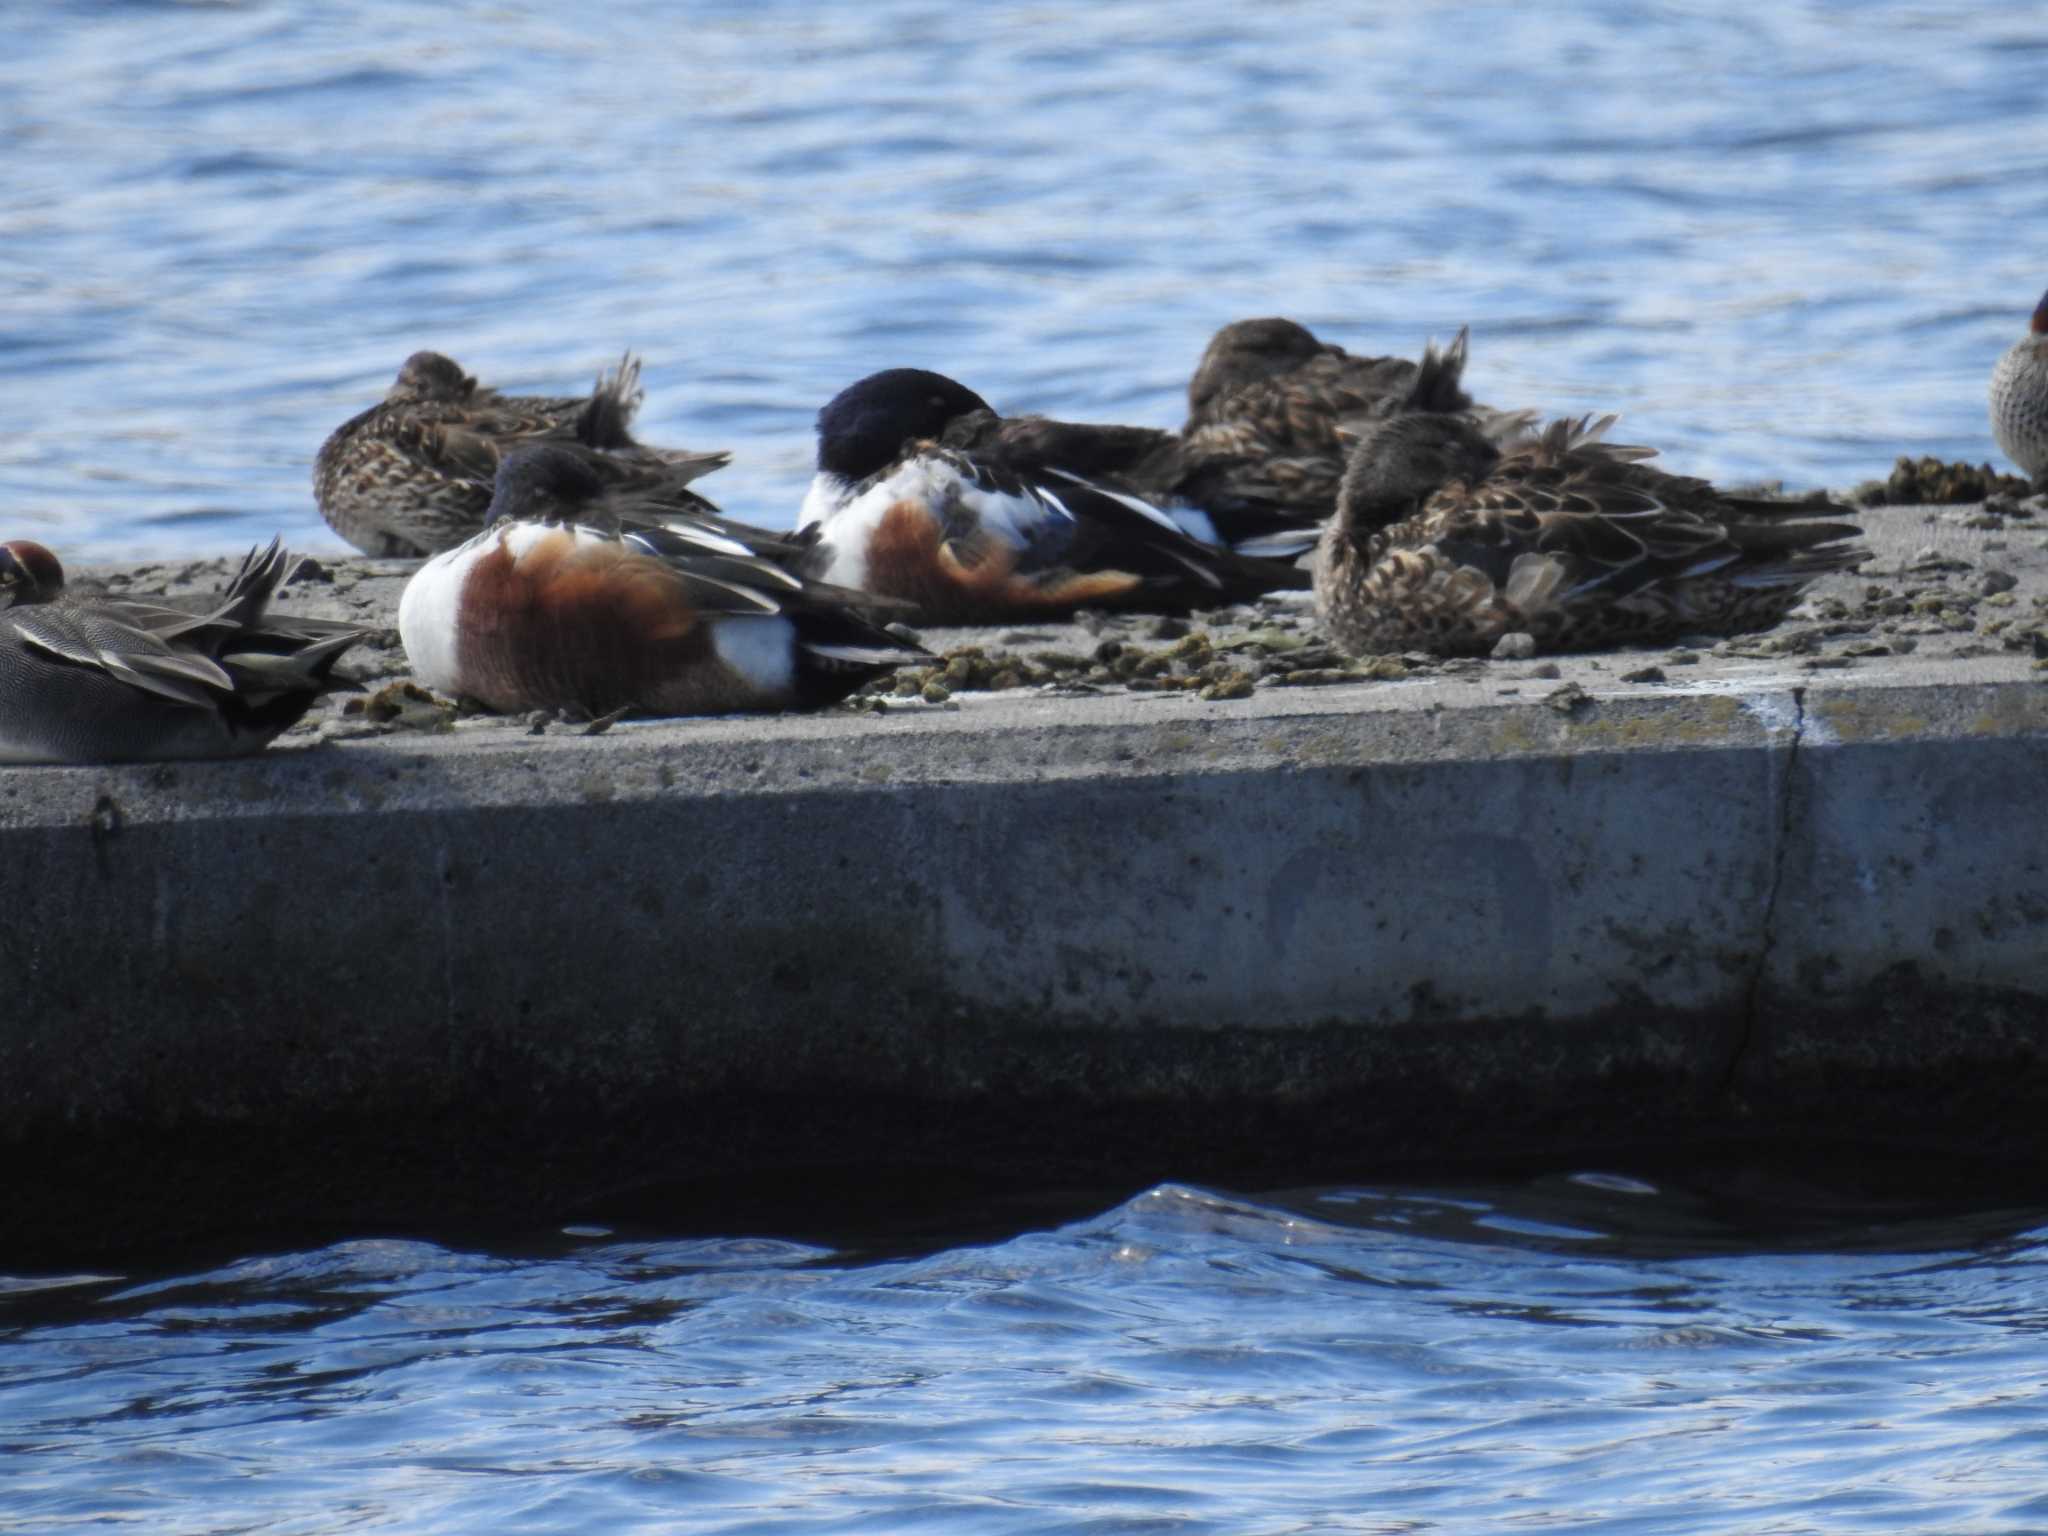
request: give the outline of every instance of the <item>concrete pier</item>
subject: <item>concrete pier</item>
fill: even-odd
[[[259,758],[217,764],[0,770],[0,1129],[12,1175],[0,1190],[0,1250],[11,1267],[219,1234],[554,1219],[654,1190],[677,1221],[776,1179],[1142,1183],[1169,1176],[1274,1185],[1435,1163],[1788,1135],[2040,1158],[2048,1139],[2048,699],[2032,636],[2048,619],[2048,539],[1933,508],[1870,513],[1881,556],[1780,633],[1714,649],[1382,669],[1382,676],[1310,688],[1270,678],[1244,695],[1023,688],[804,717],[624,723],[602,735],[437,717],[430,732],[338,714]],[[339,563],[294,591],[311,612],[388,614],[397,575],[368,562]],[[205,586],[203,570],[101,573],[119,588]],[[1294,623],[1279,609],[1196,627],[1221,637]],[[1015,636],[1018,653],[1102,644],[1101,633]],[[1147,645],[1142,619],[1108,632]]]

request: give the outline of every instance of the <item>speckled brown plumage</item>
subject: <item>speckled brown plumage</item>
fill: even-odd
[[[1333,511],[1350,448],[1360,434],[1398,408],[1416,382],[1419,364],[1407,358],[1354,356],[1289,319],[1265,318],[1235,322],[1221,329],[1211,341],[1189,385],[1189,414],[1182,430],[1182,458],[1176,490],[1197,503],[1257,502],[1304,521],[1320,521]],[[1494,436],[1527,425],[1528,416],[1475,405],[1453,381],[1453,395],[1440,402],[1440,409],[1472,412],[1475,423]],[[1462,356],[1463,332],[1453,348]]]
[[[1606,444],[1601,437],[1613,419],[1561,421],[1500,448],[1459,416],[1417,411],[1394,416],[1360,442],[1315,555],[1318,616],[1339,644],[1354,653],[1421,650],[1443,655],[1486,654],[1505,633],[1527,631],[1543,650],[1587,649],[1693,633],[1730,633],[1769,627],[1783,617],[1815,577],[1853,567],[1867,556],[1855,524],[1815,518],[1844,515],[1846,508],[1728,498],[1702,480],[1670,474],[1644,464],[1652,450]]]
[[[1354,357],[1339,345],[1322,342],[1300,324],[1277,317],[1235,322],[1220,329],[1211,340],[1188,386],[1189,414],[1182,435],[1232,419],[1260,422],[1270,440],[1298,447],[1320,447],[1328,443],[1330,423],[1406,393],[1418,364],[1402,357]]]
[[[630,420],[640,401],[639,364],[630,355],[588,395],[563,397],[508,396],[483,386],[442,354],[421,351],[408,359],[384,400],[340,426],[324,443],[314,465],[315,496],[326,520],[347,542],[373,555],[411,557],[448,549],[481,529],[498,465],[507,451],[526,443],[547,442],[577,453],[610,485],[634,488],[682,512],[716,512],[714,504],[687,488],[689,482],[729,461],[729,454],[657,449],[638,443],[629,432]]]
[[[2044,296],[2032,315],[2028,332],[2013,344],[1996,363],[1989,387],[1990,422],[2000,450],[2036,484],[2048,476],[2048,294]]]

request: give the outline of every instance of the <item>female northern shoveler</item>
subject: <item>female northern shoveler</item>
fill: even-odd
[[[1277,588],[1306,586],[1306,576],[1278,560],[1248,558],[1231,549],[1215,518],[1191,505],[1157,505],[1129,488],[1139,478],[1153,478],[1150,461],[1174,462],[1180,449],[1172,434],[1142,428],[1095,427],[1031,417],[1002,419],[977,394],[944,375],[917,369],[891,369],[861,379],[819,412],[817,470],[799,519],[814,545],[806,570],[834,584],[908,601],[933,622],[975,623],[1066,612],[1085,606],[1180,608],[1223,603]]]
[[[255,752],[292,724],[331,686],[331,667],[363,631],[325,621],[269,615],[266,605],[295,562],[274,539],[267,549],[248,554],[219,608],[207,614],[137,601],[67,595],[61,565],[46,547],[23,540],[0,548],[0,763],[81,763],[236,756]]]
[[[1406,358],[1353,356],[1291,320],[1273,317],[1234,322],[1216,332],[1188,385],[1189,415],[1181,433],[1183,493],[1208,501],[1234,498],[1258,503],[1310,526],[1333,512],[1350,447],[1376,421],[1398,409],[1417,378],[1418,364]],[[1505,413],[1475,405],[1460,389],[1446,409],[1471,412],[1476,424],[1496,438],[1533,422],[1531,413]]]
[[[546,444],[515,450],[501,465],[485,531],[426,562],[403,591],[399,613],[400,636],[419,680],[442,693],[470,697],[497,711],[558,709],[595,717],[623,710],[672,715],[809,707],[837,701],[871,679],[928,654],[879,627],[855,606],[854,596],[796,575],[803,541],[704,516],[663,525],[635,525],[643,506],[604,485],[585,458]]]
[[[1654,451],[1606,444],[1599,439],[1614,419],[1561,421],[1500,447],[1445,403],[1458,397],[1459,357],[1440,357],[1431,348],[1408,398],[1408,410],[1375,427],[1354,449],[1336,512],[1321,537],[1314,565],[1318,615],[1339,644],[1354,654],[1419,649],[1442,654],[1485,654],[1506,633],[1528,631],[1541,649],[1558,650],[1647,641],[1687,633],[1734,632],[1769,627],[1793,607],[1810,581],[1868,558],[1855,524],[1813,519],[1847,509],[1727,497],[1703,481],[1665,473],[1642,464]]]
[[[2048,293],[2044,295],[2032,314],[2029,330],[2002,355],[1993,372],[1989,388],[1990,416],[1994,436],[2001,451],[2033,481],[2040,482],[2048,471]]]
[[[586,396],[556,397],[507,396],[482,386],[450,359],[432,351],[410,356],[383,401],[342,424],[322,445],[314,469],[315,496],[325,519],[346,541],[372,555],[414,557],[447,549],[481,529],[502,456],[523,443],[549,442],[580,454],[606,483],[660,493],[672,511],[717,512],[715,505],[685,488],[689,482],[728,463],[730,455],[650,448],[637,442],[627,429],[640,401],[639,364],[630,354]]]

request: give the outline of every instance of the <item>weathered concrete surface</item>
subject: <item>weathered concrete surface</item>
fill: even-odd
[[[2048,772],[2048,699],[2026,638],[2048,595],[2040,548],[1987,552],[2020,580],[1977,608],[1990,530],[1899,521],[1924,576],[1865,577],[1821,601],[1864,605],[1873,582],[1920,603],[1776,650],[1748,643],[1666,665],[1664,681],[1618,682],[1659,654],[1467,665],[1318,689],[1265,685],[1247,697],[1014,690],[874,713],[624,724],[597,738],[492,721],[308,745],[228,764],[0,771],[0,1121],[12,1174],[0,1191],[0,1251],[16,1263],[220,1231],[549,1216],[659,1186],[667,1220],[689,1220],[738,1183],[935,1171],[1035,1182],[1198,1177],[1284,1183],[1422,1161],[1573,1153],[1731,1134],[1885,1140],[2041,1157],[2048,1090],[2048,872],[2038,800]],[[351,566],[305,599],[339,611],[381,579]],[[306,738],[370,728],[339,716]]]

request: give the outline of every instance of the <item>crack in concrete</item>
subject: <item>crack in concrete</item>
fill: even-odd
[[[1796,686],[1791,690],[1794,707],[1790,744],[1777,780],[1780,786],[1778,826],[1772,855],[1771,874],[1764,902],[1755,962],[1747,983],[1738,1030],[1723,1070],[1717,1096],[1725,1100],[1733,1093],[1735,1081],[1758,1033],[1761,999],[1771,957],[1777,940],[1776,916],[1792,839],[1797,762],[1806,732],[1805,686]]]

